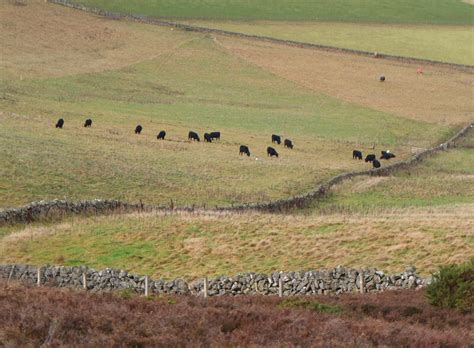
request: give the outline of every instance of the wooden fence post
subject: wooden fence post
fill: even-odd
[[[40,286],[41,284],[41,267],[38,267],[37,270],[37,286]]]
[[[208,277],[204,278],[204,284],[203,288],[204,294],[204,298],[207,298],[208,296],[208,278],[206,278]]]
[[[149,284],[148,286],[149,280],[147,274],[145,277],[145,297],[148,297],[149,289]]]
[[[279,297],[283,297],[283,282],[281,278],[281,274],[279,280],[278,286],[279,284],[279,289],[278,291]]]
[[[15,265],[12,265],[12,267],[8,278],[7,282],[8,284],[12,276],[14,271]]]
[[[82,276],[83,288],[85,290],[87,290],[87,283],[86,276],[86,272],[83,272]]]
[[[360,270],[359,274],[360,278],[360,293],[362,293],[362,295],[365,291],[365,279],[363,270]]]

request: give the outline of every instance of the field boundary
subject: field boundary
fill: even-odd
[[[0,264],[0,278],[7,282],[17,280],[29,284],[76,288],[95,292],[104,291],[128,290],[148,296],[150,294],[172,294],[201,296],[244,295],[263,295],[284,296],[349,293],[354,292],[366,293],[400,289],[417,289],[429,285],[430,279],[421,278],[416,273],[416,268],[411,266],[403,272],[389,275],[374,268],[353,269],[340,266],[333,269],[327,269],[293,272],[274,272],[269,274],[250,272],[239,274],[231,277],[227,276],[222,276],[214,278],[202,278],[187,282],[180,278],[169,280],[162,279],[154,280],[145,275],[132,274],[124,270],[108,268],[100,271],[84,266],[36,266],[12,264]]]
[[[45,219],[61,218],[69,214],[99,215],[113,213],[120,213],[136,211],[190,212],[231,212],[242,213],[248,211],[275,212],[282,212],[306,207],[315,200],[323,198],[333,186],[349,179],[360,176],[386,176],[400,170],[406,170],[418,164],[427,157],[455,146],[456,141],[474,129],[474,123],[470,123],[445,142],[439,145],[423,151],[406,160],[397,162],[380,168],[362,171],[342,173],[321,184],[314,190],[307,193],[269,202],[244,204],[210,208],[191,206],[175,206],[172,200],[167,206],[146,205],[142,203],[130,203],[117,200],[104,200],[100,199],[71,202],[64,200],[58,200],[34,202],[23,207],[0,210],[0,226],[15,223],[25,224]]]
[[[332,52],[344,53],[374,58],[414,63],[424,63],[424,64],[441,66],[470,71],[474,70],[474,65],[461,64],[411,57],[392,55],[379,52],[373,52],[332,46],[328,45],[316,44],[273,38],[273,37],[253,35],[230,31],[210,28],[167,21],[143,15],[133,14],[126,14],[115,12],[111,12],[101,9],[82,5],[70,0],[47,0],[48,2],[91,13],[107,18],[115,20],[119,20],[123,19],[137,22],[175,28],[180,30],[204,33],[213,33],[227,36],[236,37],[267,42],[301,48],[322,50]]]

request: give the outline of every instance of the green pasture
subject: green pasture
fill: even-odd
[[[364,22],[381,23],[439,24],[473,24],[474,7],[460,0],[346,0],[315,0],[311,1],[303,0],[261,0],[257,1],[235,0],[119,0],[112,1],[103,0],[78,0],[79,3],[116,12],[142,14],[161,18],[192,19],[261,20],[318,21]]]
[[[62,198],[77,199],[112,198],[158,204],[184,204],[213,205],[270,200],[308,191],[321,181],[341,171],[367,168],[366,164],[351,161],[353,147],[365,148],[375,144],[382,148],[389,146],[403,156],[409,155],[410,146],[427,146],[445,138],[455,130],[447,127],[409,120],[316,94],[246,63],[224,51],[207,36],[196,35],[183,41],[179,48],[154,59],[116,70],[52,78],[8,79],[0,85],[1,106],[0,151],[3,163],[0,167],[0,207],[15,206],[43,199]],[[277,148],[281,155],[279,159],[267,159],[266,150],[273,132],[295,141],[295,151]],[[205,131],[221,130],[222,142],[210,144],[186,142],[188,130]],[[253,154],[250,158],[237,156],[240,143],[249,145]],[[162,129],[167,130],[169,141],[158,142],[155,135]],[[55,129],[54,125],[59,116],[65,119],[64,130]],[[93,127],[89,130],[82,127],[84,119],[93,118]],[[141,136],[132,134],[137,123],[145,127]],[[171,35],[164,28],[163,35]]]
[[[374,52],[462,64],[474,65],[474,26],[420,25],[350,23],[324,22],[293,22],[271,21],[232,21],[202,20],[188,20],[183,22],[188,24],[211,28],[294,41],[332,46]]]

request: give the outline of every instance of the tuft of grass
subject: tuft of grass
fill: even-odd
[[[289,298],[281,301],[278,305],[279,308],[284,309],[304,309],[314,311],[319,313],[338,314],[342,314],[342,308],[336,305],[327,304],[318,302],[318,301],[300,298]]]

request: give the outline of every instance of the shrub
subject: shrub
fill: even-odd
[[[433,274],[433,281],[427,288],[427,296],[430,303],[435,306],[449,308],[454,308],[465,311],[469,311],[474,310],[474,257],[468,262],[463,264],[455,265],[442,266],[436,274]]]
[[[295,309],[307,309],[318,312],[325,313],[335,314],[339,314],[343,311],[339,306],[335,305],[325,304],[312,300],[297,298],[288,298],[279,303],[278,306],[279,308],[288,309],[286,308]]]

